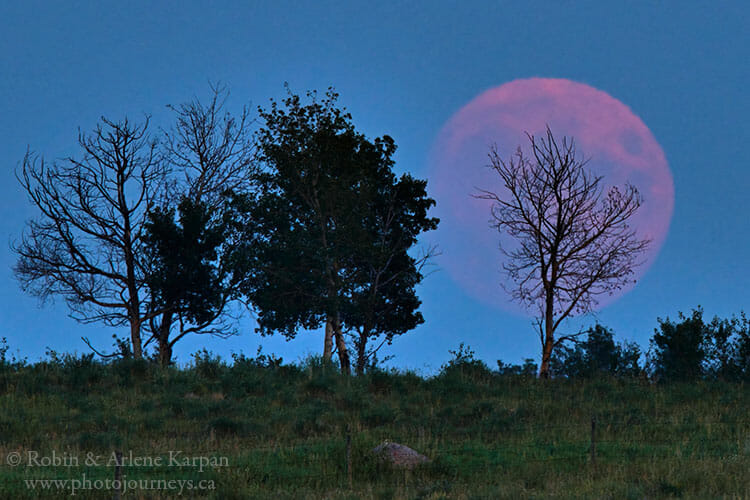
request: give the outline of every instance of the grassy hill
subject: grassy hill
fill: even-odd
[[[237,358],[230,366],[203,353],[189,369],[167,368],[126,360],[104,364],[87,357],[57,356],[34,365],[0,363],[0,498],[69,497],[74,483],[43,484],[26,482],[45,479],[79,480],[76,498],[113,498],[113,491],[103,491],[115,473],[113,454],[118,449],[129,462],[120,470],[127,488],[122,498],[178,498],[278,498],[386,499],[391,498],[750,498],[750,392],[746,385],[715,382],[659,385],[643,380],[542,380],[516,375],[500,375],[476,364],[453,364],[428,380],[412,373],[377,371],[349,379],[314,357],[301,366],[282,365],[271,357]],[[369,450],[387,439],[410,446],[433,460],[413,471],[393,470],[373,458]],[[347,436],[351,441],[351,489],[347,472]],[[591,456],[592,418],[595,422],[595,460]]]

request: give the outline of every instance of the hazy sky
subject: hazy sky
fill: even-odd
[[[750,221],[745,210],[750,176],[748,172],[750,51],[748,2],[604,2],[598,1],[438,2],[33,2],[0,2],[0,152],[2,159],[0,236],[0,324],[12,351],[37,360],[48,346],[56,351],[88,351],[79,338],[85,335],[102,348],[110,347],[113,330],[100,325],[82,326],[69,319],[63,301],[40,308],[36,299],[22,294],[10,270],[15,258],[8,247],[35,213],[13,175],[28,146],[50,159],[76,154],[77,129],[92,130],[100,116],[137,119],[151,113],[155,125],[169,126],[168,105],[208,95],[208,81],[222,81],[231,87],[231,110],[283,96],[284,81],[296,92],[335,86],[359,129],[370,137],[390,134],[398,145],[397,170],[428,178],[430,152],[441,128],[456,111],[483,91],[516,79],[532,77],[564,78],[594,86],[624,103],[644,122],[663,149],[674,179],[675,198],[673,219],[661,253],[637,286],[628,295],[596,314],[599,321],[613,329],[618,337],[647,345],[658,318],[703,305],[707,315],[729,315],[748,307],[747,267],[750,262]],[[448,351],[464,341],[494,367],[496,359],[515,362],[539,355],[539,344],[528,318],[480,303],[465,294],[446,272],[438,270],[419,289],[426,324],[400,338],[384,353],[396,355],[392,365],[432,371],[449,358]],[[239,325],[241,334],[227,341],[199,336],[179,342],[176,351],[179,362],[204,345],[227,358],[232,351],[253,354],[259,344],[291,361],[322,349],[322,332],[303,333],[293,342],[256,336],[250,317]],[[449,241],[452,234],[438,231],[429,241]]]

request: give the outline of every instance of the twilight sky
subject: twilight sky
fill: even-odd
[[[750,37],[746,25],[750,10],[746,2],[599,2],[472,2],[468,1],[404,2],[63,2],[31,1],[0,4],[0,208],[0,304],[0,323],[11,350],[34,361],[46,350],[88,352],[81,335],[106,350],[115,331],[100,325],[80,325],[69,318],[62,300],[40,308],[37,300],[22,293],[10,270],[16,259],[8,247],[35,213],[13,175],[28,146],[50,159],[76,154],[77,130],[91,131],[100,117],[138,119],[150,113],[156,126],[169,126],[170,114],[165,106],[208,95],[208,81],[220,81],[231,87],[230,110],[282,97],[284,81],[296,92],[335,86],[359,129],[372,138],[389,133],[398,145],[396,170],[429,179],[428,190],[441,208],[451,205],[436,192],[434,156],[442,128],[462,107],[487,90],[518,79],[536,77],[569,79],[603,91],[624,104],[646,125],[664,153],[674,181],[674,212],[660,252],[634,289],[596,314],[568,324],[568,329],[598,321],[614,330],[617,337],[647,346],[657,319],[702,305],[708,315],[728,316],[748,307],[747,269],[750,262],[750,221],[745,210],[750,173],[747,83],[750,79]],[[419,289],[426,324],[400,338],[383,353],[395,355],[391,365],[430,372],[440,367],[462,341],[493,367],[497,359],[514,362],[540,355],[529,317],[475,299],[447,271],[459,259],[455,235],[448,224],[424,240],[444,247],[436,268]],[[203,345],[226,358],[233,352],[254,353],[258,345],[291,361],[322,351],[322,332],[302,332],[294,342],[256,336],[250,315],[239,324],[240,334],[226,341],[198,335],[178,343],[175,354],[181,363]]]

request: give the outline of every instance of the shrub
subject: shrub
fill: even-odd
[[[750,381],[750,323],[743,311],[739,317],[734,316],[729,319],[720,319],[716,317],[707,325],[706,352],[706,358],[704,365],[706,373],[709,377],[723,380],[736,381]]]
[[[531,358],[525,358],[523,365],[520,365],[505,363],[501,360],[497,360],[497,373],[501,376],[511,376],[527,378],[535,378],[538,371],[538,364]]]
[[[700,307],[692,311],[691,317],[686,317],[682,312],[678,313],[679,322],[674,322],[667,318],[663,320],[658,317],[659,326],[651,340],[650,362],[652,375],[659,380],[682,381],[689,381],[701,378],[704,374],[704,361],[706,357],[710,335],[707,326],[702,319],[703,311]]]
[[[193,354],[193,368],[200,377],[212,380],[217,380],[226,369],[227,367],[220,356],[215,356],[205,348]]]
[[[453,356],[446,365],[442,365],[439,378],[444,379],[456,379],[462,381],[487,382],[493,378],[493,373],[483,361],[476,359],[474,351],[463,343],[461,343],[456,351],[448,350]]]
[[[598,324],[588,330],[586,341],[578,342],[573,348],[565,345],[557,347],[552,362],[553,375],[571,378],[591,378],[603,375],[610,375],[618,377],[635,377],[644,372],[638,363],[642,353],[636,344],[627,342],[621,343],[615,342],[613,332],[602,325]]]
[[[691,381],[699,379],[717,379],[731,381],[750,381],[750,322],[743,312],[728,319],[721,319],[715,316],[710,322],[703,321],[703,309],[699,307],[688,317],[678,312],[678,322],[658,319],[659,327],[651,340],[651,348],[649,354],[649,372],[655,379],[663,381]]]
[[[128,386],[137,381],[142,381],[147,379],[151,368],[157,366],[154,362],[146,359],[137,359],[130,357],[119,357],[112,360],[108,363],[111,373],[119,379],[121,385]]]
[[[284,358],[279,357],[272,353],[270,354],[266,354],[262,352],[262,346],[259,346],[256,352],[256,356],[254,358],[248,357],[241,353],[240,354],[232,353],[233,362],[233,366],[236,367],[244,366],[261,368],[274,369],[281,367]]]
[[[27,358],[20,359],[13,355],[9,358],[8,353],[9,347],[7,342],[7,338],[3,337],[0,340],[0,372],[17,370],[27,365]]]

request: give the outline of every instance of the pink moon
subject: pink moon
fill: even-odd
[[[637,187],[645,201],[630,223],[640,237],[650,238],[651,245],[632,278],[638,281],[655,260],[667,235],[674,204],[674,188],[672,176],[663,151],[646,125],[626,105],[604,92],[587,85],[564,79],[531,78],[512,81],[484,92],[460,109],[442,128],[431,151],[430,166],[431,193],[437,202],[436,215],[441,218],[439,265],[471,296],[485,303],[513,312],[522,312],[521,307],[513,303],[503,286],[513,288],[502,268],[504,256],[499,249],[502,235],[490,226],[490,202],[473,198],[479,188],[502,193],[497,174],[488,168],[490,147],[495,144],[502,159],[508,159],[519,147],[529,153],[527,133],[537,136],[544,135],[547,124],[558,141],[564,136],[574,138],[578,156],[589,160],[586,168],[601,177],[604,189],[629,183]],[[632,289],[633,284],[611,296],[599,296],[597,309],[605,307]]]

